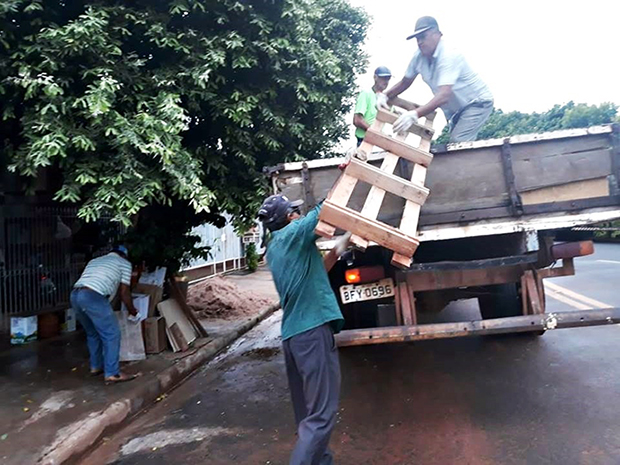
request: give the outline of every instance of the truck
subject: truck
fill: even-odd
[[[428,169],[425,185],[431,192],[421,209],[417,231],[406,231],[420,242],[409,268],[399,269],[391,265],[392,252],[372,242],[364,251],[353,250],[344,254],[329,273],[331,284],[345,318],[345,329],[335,337],[339,346],[348,346],[507,333],[522,333],[535,336],[560,328],[614,324],[620,322],[620,309],[604,308],[546,313],[544,279],[575,274],[574,258],[594,253],[592,241],[559,243],[554,239],[559,231],[620,218],[620,125],[607,125],[431,147],[433,159]],[[282,164],[264,169],[274,193],[282,193],[293,200],[302,199],[307,210],[325,198],[340,175],[345,158],[327,158]],[[477,299],[481,317],[464,321],[436,321],[448,303],[462,299]],[[404,200],[388,194],[384,198],[377,220],[396,227],[404,206]],[[359,183],[352,194],[348,205],[359,212],[370,188],[368,184]],[[410,162],[400,159],[395,172],[408,180],[414,170]],[[379,150],[366,154],[367,162],[378,167],[386,153]],[[321,249],[329,250],[335,241],[320,239],[317,243]]]

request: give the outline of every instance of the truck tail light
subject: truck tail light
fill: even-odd
[[[378,281],[385,278],[385,269],[381,266],[368,266],[366,267],[361,267],[350,269],[345,271],[345,279],[347,283],[352,284],[358,284],[371,282]]]
[[[346,271],[345,274],[345,279],[347,283],[351,284],[355,284],[360,282],[360,271],[357,267],[356,269],[351,269]]]

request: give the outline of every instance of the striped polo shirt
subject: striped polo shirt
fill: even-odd
[[[116,253],[112,252],[104,256],[96,258],[88,262],[81,276],[75,284],[73,288],[82,287],[87,287],[95,291],[103,296],[114,297],[120,283],[130,285],[132,270],[132,266],[130,262]]]

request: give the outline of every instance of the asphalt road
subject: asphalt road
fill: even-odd
[[[340,349],[343,383],[339,420],[331,441],[338,464],[419,464],[424,465],[477,464],[620,464],[620,374],[619,325],[549,331],[542,337],[480,337]],[[276,314],[125,428],[102,443],[83,463],[92,464],[286,464],[295,439],[295,430],[279,344],[279,314]],[[547,287],[547,311],[565,311],[584,307],[619,306],[620,244],[596,244],[596,255],[577,259],[577,276],[554,279]],[[461,302],[449,310],[461,315],[476,311],[474,302]]]

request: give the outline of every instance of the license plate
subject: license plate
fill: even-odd
[[[343,304],[384,298],[394,296],[394,284],[392,278],[387,278],[376,282],[359,285],[344,285],[340,287],[340,293]]]

